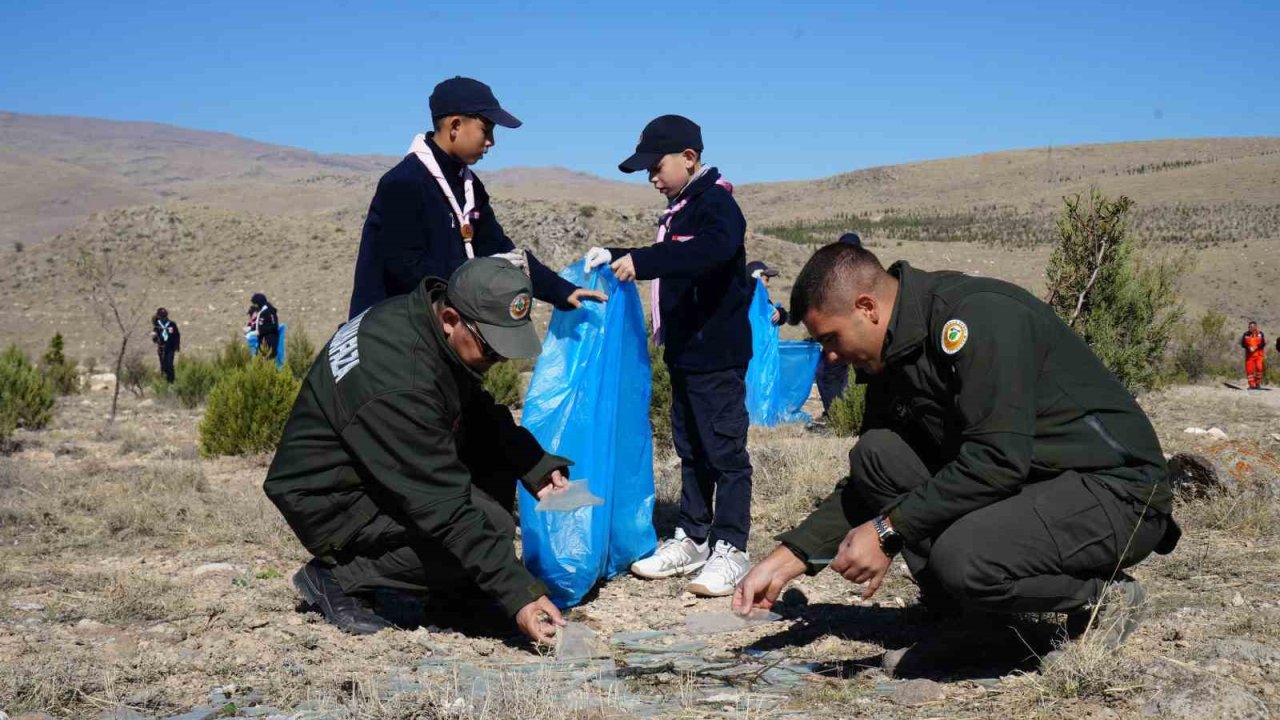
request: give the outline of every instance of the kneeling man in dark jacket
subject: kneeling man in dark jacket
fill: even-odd
[[[370,604],[372,597],[418,597],[427,608],[440,604],[464,607],[473,615],[489,602],[536,642],[550,642],[562,620],[543,587],[517,559],[513,545],[515,525],[512,515],[517,477],[539,498],[566,486],[568,460],[548,454],[481,386],[483,372],[504,359],[535,357],[541,346],[531,321],[532,291],[528,277],[505,259],[479,258],[463,264],[448,281],[428,277],[413,292],[384,301],[353,318],[334,335],[312,367],[292,411],[263,488],[314,558],[293,577],[303,598],[344,631],[364,635],[391,626],[386,613]]]
[[[863,426],[850,458],[849,473],[832,494],[798,527],[779,536],[780,546],[739,583],[733,604],[739,612],[771,605],[784,585],[802,573],[815,573],[828,565],[853,583],[866,583],[866,599],[878,590],[896,554],[901,553],[929,607],[952,613],[969,609],[995,613],[1055,612],[1068,614],[1068,627],[1082,633],[1092,625],[1114,647],[1133,629],[1145,595],[1137,581],[1122,571],[1154,551],[1167,553],[1178,539],[1165,461],[1151,423],[1126,389],[1049,306],[1011,283],[954,272],[922,272],[901,261],[885,270],[871,251],[838,242],[818,250],[798,276],[791,298],[792,317],[801,320],[831,361],[848,360],[868,388]]]

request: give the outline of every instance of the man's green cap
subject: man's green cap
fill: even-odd
[[[531,283],[529,277],[509,261],[491,257],[480,257],[468,261],[458,268],[449,279],[446,296],[450,304],[466,319],[475,323],[484,339],[496,352],[506,358],[516,359],[537,357],[541,350],[541,343],[534,328],[531,317],[533,302]]]

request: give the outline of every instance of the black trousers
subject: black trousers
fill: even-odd
[[[278,332],[268,334],[264,334],[260,335],[259,340],[258,353],[274,360],[277,356],[277,346],[279,338]]]
[[[173,383],[175,379],[175,371],[174,366],[176,353],[175,349],[164,345],[158,345],[157,350],[159,360],[160,370],[168,383]]]
[[[1119,496],[1091,475],[1067,472],[1055,478],[1023,486],[1017,494],[963,516],[935,536],[905,549],[902,556],[927,597],[938,591],[959,605],[994,612],[1071,612],[1099,599],[1103,586],[1121,568],[1132,566],[1148,556],[1160,542],[1172,520]],[[892,508],[903,495],[932,476],[922,461],[898,435],[885,429],[864,433],[850,455],[851,475],[841,502],[854,526]]]
[[[348,542],[336,557],[332,570],[343,590],[350,594],[369,594],[382,589],[399,590],[424,597],[430,603],[488,603],[487,596],[471,580],[459,561],[436,540],[421,535],[408,527],[411,523],[392,509],[378,514]],[[471,499],[484,512],[489,523],[515,542],[516,526],[513,510],[515,498],[515,481],[509,473],[498,476],[481,477],[473,480]]]
[[[828,363],[824,352],[815,372],[815,380],[822,404],[824,413],[828,412],[832,402],[843,394],[848,383],[849,366],[846,362],[840,361],[834,364]]]
[[[752,465],[746,448],[749,419],[746,407],[745,367],[699,373],[687,372],[672,368],[671,373],[672,391],[671,422],[675,450],[681,460],[682,492],[678,525],[692,538],[698,541],[709,538],[723,541],[740,550],[746,550],[751,518]]]

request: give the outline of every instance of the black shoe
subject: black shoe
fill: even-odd
[[[1091,634],[1107,649],[1116,649],[1123,643],[1143,619],[1146,601],[1146,593],[1139,581],[1122,572],[1105,587],[1099,601],[1068,615],[1066,622],[1068,638],[1074,640]]]
[[[357,635],[368,635],[395,626],[371,610],[358,598],[344,592],[331,571],[313,559],[296,572],[292,579],[293,584],[306,603],[317,608],[327,621],[347,633]]]

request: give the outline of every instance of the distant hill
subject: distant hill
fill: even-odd
[[[361,226],[376,180],[397,157],[326,155],[214,133],[155,124],[0,113],[0,288],[0,335],[34,349],[61,330],[74,356],[103,355],[105,335],[78,289],[73,262],[81,248],[110,248],[125,260],[129,283],[140,280],[131,259],[162,259],[166,271],[147,283],[148,303],[167,306],[184,329],[185,348],[210,348],[238,330],[249,294],[263,290],[281,306],[286,322],[303,325],[320,341],[344,318]],[[786,302],[792,280],[814,245],[832,241],[843,230],[858,230],[886,263],[903,257],[925,268],[954,268],[1002,277],[1038,291],[1062,196],[1096,187],[1136,199],[1135,232],[1161,254],[1190,249],[1197,263],[1184,289],[1192,313],[1211,306],[1236,319],[1255,316],[1268,328],[1280,325],[1280,294],[1276,293],[1280,234],[1280,137],[1139,142],[1021,150],[860,170],[814,181],[744,184],[735,191],[751,225],[747,252],[783,271],[772,289],[775,300]],[[648,186],[618,182],[561,168],[514,168],[482,173],[507,232],[554,267],[562,267],[594,244],[637,245],[650,242],[660,199]]]

